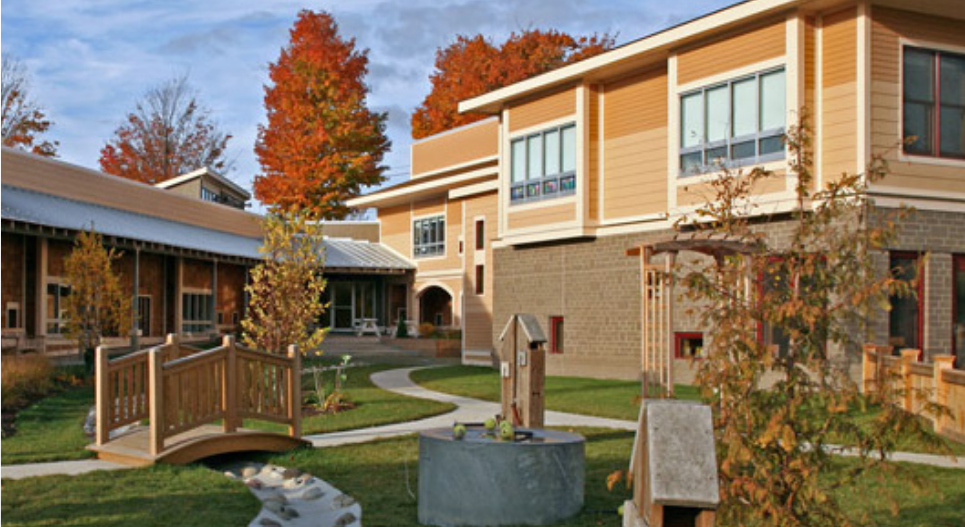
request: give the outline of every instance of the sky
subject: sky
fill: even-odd
[[[731,4],[735,0],[443,0],[295,2],[264,0],[54,0],[8,0],[6,12],[0,17],[2,52],[20,59],[29,69],[33,97],[54,123],[47,137],[59,141],[60,159],[97,169],[100,149],[147,90],[174,77],[187,74],[201,101],[221,128],[232,135],[228,151],[235,164],[227,176],[248,190],[259,168],[253,149],[259,124],[264,122],[263,87],[268,81],[268,67],[288,41],[289,31],[300,9],[325,10],[333,13],[344,37],[356,38],[357,46],[369,49],[370,107],[389,114],[387,133],[394,146],[384,160],[390,185],[406,180],[409,172],[410,115],[428,93],[436,50],[453,42],[456,35],[483,34],[499,42],[514,31],[531,28],[556,29],[575,35],[610,33],[619,45]]]

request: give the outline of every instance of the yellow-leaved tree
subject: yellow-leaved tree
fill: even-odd
[[[92,229],[83,231],[77,236],[73,250],[64,260],[65,278],[70,290],[63,300],[65,312],[67,336],[78,343],[78,348],[83,354],[88,370],[92,370],[94,350],[104,336],[118,336],[130,321],[130,299],[123,293],[119,279],[112,266],[112,262],[120,258],[121,254],[113,248],[105,248],[101,235]]]
[[[263,221],[264,243],[260,250],[264,259],[251,272],[251,281],[245,288],[249,296],[248,315],[242,322],[244,343],[252,347],[278,354],[285,354],[288,346],[295,344],[303,354],[318,349],[324,338],[325,330],[317,326],[317,322],[326,309],[321,297],[326,285],[322,272],[324,261],[322,225],[303,212],[276,210],[265,216]]]

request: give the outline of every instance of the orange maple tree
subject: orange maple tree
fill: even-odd
[[[541,30],[535,29],[513,34],[499,46],[482,35],[457,37],[454,43],[437,51],[434,72],[430,77],[432,89],[413,114],[411,119],[412,137],[418,139],[483,119],[485,115],[457,112],[459,102],[600,53],[612,47],[615,40],[608,34],[576,37],[554,30]]]
[[[114,135],[101,150],[100,165],[104,172],[150,184],[155,184],[204,167],[219,171],[226,171],[231,166],[226,157],[226,148],[231,135],[222,132],[211,118],[209,110],[200,104],[185,75],[170,80],[148,90],[136,104],[135,110],[127,115],[123,123],[115,130]]]
[[[364,81],[368,66],[368,50],[357,50],[354,39],[343,39],[338,32],[338,26],[329,13],[302,10],[289,34],[290,42],[269,70],[271,85],[265,87],[265,103],[268,125],[260,126],[255,150],[264,173],[255,177],[254,190],[256,198],[268,205],[304,211],[323,219],[342,219],[351,212],[344,201],[359,194],[363,186],[375,185],[383,181],[384,166],[379,165],[390,144],[385,134],[387,114],[370,110],[367,105],[368,88]]]

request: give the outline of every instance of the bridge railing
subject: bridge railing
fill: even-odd
[[[301,366],[300,356],[295,346],[290,346],[286,357],[240,347],[231,336],[224,337],[220,346],[205,351],[180,345],[175,335],[170,335],[165,344],[112,360],[108,359],[106,349],[98,348],[96,353],[97,369],[96,384],[97,444],[109,442],[111,430],[146,419],[150,420],[150,452],[155,456],[164,449],[165,440],[203,425],[222,420],[224,433],[237,431],[244,417],[286,424],[292,437],[300,437],[301,388],[300,384]]]

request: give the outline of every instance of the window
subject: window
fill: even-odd
[[[916,292],[913,296],[891,296],[889,300],[891,307],[889,314],[889,344],[895,347],[896,351],[902,348],[914,348],[921,349],[921,333],[922,320],[921,269],[918,255],[914,253],[892,253],[890,257],[890,267],[892,274],[896,279],[914,281]]]
[[[151,335],[151,297],[147,295],[139,295],[137,299],[137,329],[141,331],[141,335]]]
[[[551,332],[550,339],[550,353],[561,354],[564,352],[564,317],[560,316],[550,317],[550,328]]]
[[[219,326],[224,324],[224,312],[219,311],[218,313],[217,311],[217,323]]]
[[[182,295],[182,331],[186,333],[203,333],[211,330],[213,317],[212,314],[212,295],[209,293],[186,293]]]
[[[47,288],[47,334],[58,334],[63,333],[66,329],[66,298],[70,293],[70,286],[65,284],[55,283],[48,283]]]
[[[904,144],[904,151],[908,154],[965,159],[965,89],[965,55],[905,46],[903,56],[903,137],[911,141]]]
[[[784,68],[759,73],[686,93],[680,97],[680,118],[681,128],[679,162],[681,175],[691,175],[711,171],[722,165],[728,167],[784,159],[783,136],[786,124],[786,93]]]
[[[698,332],[679,332],[675,334],[675,357],[682,359],[702,358],[704,356],[703,345],[703,334]]]
[[[957,367],[961,368],[965,359],[965,255],[955,255],[953,263],[953,353],[956,357],[956,363]]]
[[[232,319],[232,325],[237,326],[239,323],[239,314],[237,311],[233,311],[235,312],[232,312],[232,316],[231,321]]]
[[[217,193],[206,187],[202,186],[201,189],[201,199],[207,201],[218,203],[221,202],[220,196]]]
[[[416,220],[413,226],[413,251],[414,257],[425,257],[445,254],[445,219],[443,215]]]
[[[483,295],[485,292],[485,265],[475,265],[475,293],[478,295]]]
[[[782,257],[772,257],[762,272],[759,283],[760,293],[762,299],[767,295],[771,300],[768,305],[774,305],[775,301],[783,303],[789,300],[795,288],[794,284],[791,284],[788,271],[784,265]],[[765,320],[759,327],[759,341],[767,347],[775,347],[777,351],[777,356],[786,356],[790,348],[790,338],[781,327]]]
[[[6,309],[5,328],[10,329],[15,329],[20,328],[21,319],[20,314],[20,304],[17,302],[7,302]]]
[[[574,124],[563,126],[546,130],[513,140],[511,144],[511,186],[510,195],[511,203],[517,203],[552,198],[574,194],[576,189],[576,129]]]
[[[475,246],[476,250],[485,250],[485,220],[476,220],[475,225]]]

